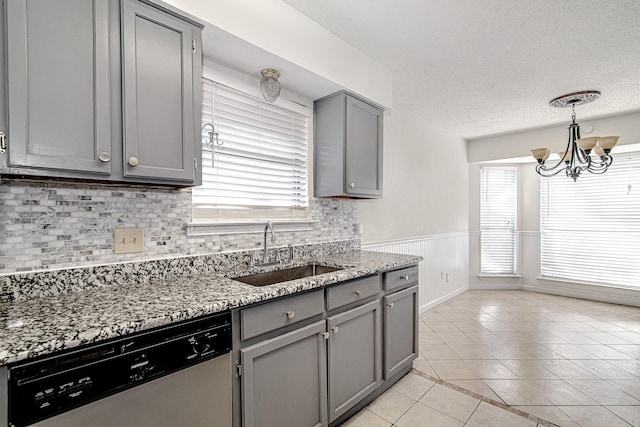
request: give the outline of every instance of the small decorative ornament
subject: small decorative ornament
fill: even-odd
[[[272,103],[277,100],[280,94],[281,88],[280,81],[279,83],[280,72],[274,69],[270,68],[266,68],[260,71],[262,76],[260,83],[260,90],[265,100]]]

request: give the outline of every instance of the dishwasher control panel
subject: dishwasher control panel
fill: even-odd
[[[30,362],[8,366],[9,388],[9,425],[17,427],[25,426],[168,374],[231,351],[231,313],[222,313],[163,327],[77,349]]]

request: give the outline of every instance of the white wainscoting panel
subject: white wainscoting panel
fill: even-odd
[[[411,239],[363,244],[361,249],[402,254],[418,255],[424,258],[419,264],[419,303],[421,313],[469,289],[468,281],[469,275],[469,241],[467,233],[450,233]]]

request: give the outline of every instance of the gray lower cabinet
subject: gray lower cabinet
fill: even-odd
[[[417,354],[418,299],[417,266],[405,269],[386,272],[384,276],[387,295],[381,293],[381,278],[378,274],[347,281],[324,288],[241,309],[237,312],[235,357],[238,362],[236,405],[242,408],[241,414],[236,413],[233,425],[247,427],[299,427],[322,426],[339,423],[367,399],[372,399],[388,379],[395,381],[408,371]]]
[[[411,365],[413,361],[418,355],[418,286],[412,286],[384,297],[384,373],[385,379],[389,378],[406,367]]]
[[[381,341],[380,302],[377,300],[327,318],[328,331],[330,335],[328,345],[328,383],[329,411],[330,423],[364,398],[373,391],[381,384],[382,378],[381,372],[382,368]]]
[[[201,52],[200,25],[172,13],[139,0],[0,0],[0,9],[4,10],[1,22],[0,74],[8,96],[0,98],[0,130],[7,134],[7,149],[0,151],[0,172],[7,174],[92,180],[179,185],[196,185],[202,182],[198,170],[200,159],[199,146]]]
[[[325,321],[322,320],[275,338],[269,339],[240,350],[240,354],[243,370],[241,378],[243,427],[314,427],[327,425],[327,387],[326,380],[327,370],[325,327]]]
[[[334,197],[377,198],[382,196],[382,145],[383,109],[346,92],[339,92],[314,102],[314,121],[315,137],[314,141],[315,177],[315,197]]]

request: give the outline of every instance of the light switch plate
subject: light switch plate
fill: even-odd
[[[115,240],[114,250],[115,254],[136,253],[140,253],[144,251],[144,228],[116,228],[114,231],[114,242]]]

